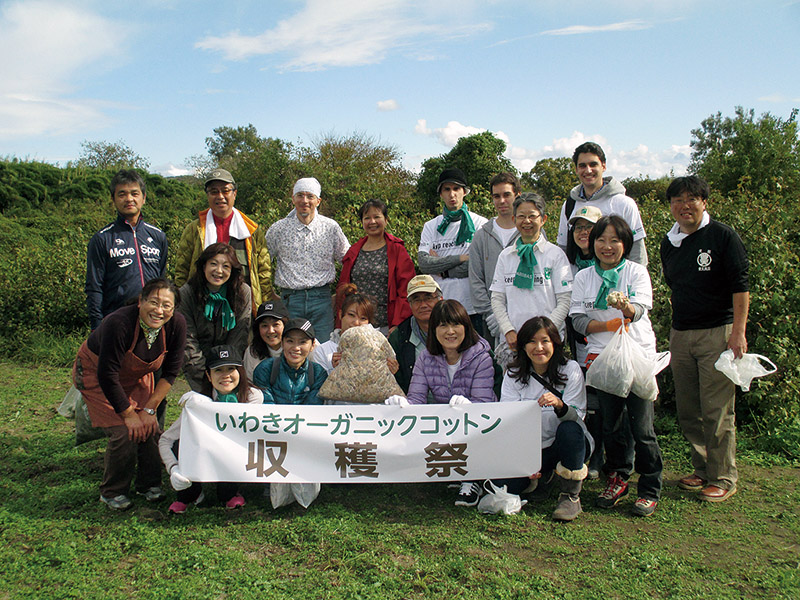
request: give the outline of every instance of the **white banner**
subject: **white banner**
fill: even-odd
[[[536,402],[478,403],[453,407],[446,405],[421,405],[406,407],[377,405],[332,406],[261,405],[189,401],[183,409],[179,450],[180,471],[193,481],[324,483],[453,481],[494,478],[526,477],[541,470],[541,410]]]

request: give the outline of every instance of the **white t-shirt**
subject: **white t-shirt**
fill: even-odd
[[[654,356],[656,352],[656,338],[647,312],[652,308],[652,286],[647,268],[637,263],[627,260],[620,273],[617,285],[613,290],[621,291],[633,302],[643,305],[646,310],[640,319],[630,324],[629,331],[632,339],[650,356]],[[604,310],[594,309],[594,303],[602,283],[602,280],[593,267],[581,270],[576,275],[573,283],[570,315],[584,313],[593,320],[604,321],[616,318],[624,318],[621,310],[610,308]],[[613,338],[614,332],[602,332],[587,335],[587,354],[599,354]]]
[[[493,230],[496,232],[502,243],[503,247],[507,246],[517,231],[516,227],[512,226],[512,227],[508,229],[500,227],[497,221],[496,216],[493,220]]]
[[[515,245],[505,248],[499,255],[492,283],[490,287],[490,292],[503,292],[506,296],[506,309],[512,325],[517,332],[526,321],[535,316],[549,316],[555,308],[557,303],[556,294],[569,293],[572,289],[572,274],[567,257],[561,249],[540,237],[534,249],[537,262],[534,268],[534,285],[532,289],[522,289],[514,286],[514,279],[520,262]],[[561,332],[563,337],[565,329],[562,323]]]
[[[449,224],[443,236],[436,230],[444,218],[441,214],[425,223],[421,236],[418,251],[429,253],[433,250],[439,256],[448,256],[469,254],[470,242],[465,242],[459,245],[455,244],[461,221],[454,221]],[[434,280],[440,285],[444,299],[453,299],[459,301],[465,308],[468,314],[474,314],[471,296],[469,278],[442,278],[437,274],[433,274]],[[489,220],[469,210],[470,216],[477,232]]]
[[[561,390],[563,395],[562,401],[575,409],[581,419],[577,421],[587,436],[584,420],[587,406],[586,392],[583,374],[579,364],[570,359],[565,365],[559,369],[561,374],[566,375],[567,379],[563,386],[559,385],[554,387]],[[529,401],[538,402],[539,398],[549,391],[533,377],[529,379],[528,384],[524,385],[506,373],[503,379],[500,402]],[[546,448],[554,443],[556,431],[560,423],[559,419],[555,414],[553,407],[549,406],[541,408],[541,424],[542,448]]]

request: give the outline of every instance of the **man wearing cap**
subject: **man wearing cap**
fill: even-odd
[[[604,216],[617,215],[623,218],[629,225],[633,233],[634,243],[628,259],[646,266],[648,262],[647,252],[644,239],[646,235],[637,203],[625,194],[625,187],[612,177],[603,177],[606,170],[606,157],[602,148],[594,142],[585,142],[576,148],[572,158],[577,175],[581,183],[573,188],[568,199],[562,206],[557,237],[557,245],[566,251],[569,219],[583,206],[597,206]]]
[[[675,382],[675,397],[678,421],[691,449],[693,472],[677,481],[683,490],[698,491],[701,501],[724,502],[736,492],[738,473],[735,460],[736,442],[735,419],[735,385],[713,366],[721,353],[729,348],[737,358],[747,351],[746,326],[749,309],[749,263],[745,247],[737,233],[730,227],[712,219],[706,209],[710,190],[707,182],[695,176],[675,178],[667,188],[666,195],[675,224],[661,241],[660,252],[665,282],[671,290],[672,324],[670,335],[671,366]]]
[[[316,178],[300,178],[294,185],[292,199],[294,210],[286,217],[273,224],[267,231],[266,242],[271,254],[276,261],[275,282],[280,289],[282,298],[291,316],[310,320],[316,331],[319,342],[327,342],[334,327],[333,305],[330,285],[336,278],[336,262],[341,262],[350,245],[338,223],[318,213],[317,209],[320,204],[321,185]]]
[[[416,359],[426,346],[430,316],[433,308],[442,298],[442,293],[440,287],[430,275],[417,275],[409,281],[407,288],[407,295],[412,315],[400,323],[397,327],[389,336],[389,341],[395,352],[399,367],[395,375],[398,385],[407,393]]]
[[[228,243],[232,246],[243,269],[243,279],[251,288],[253,309],[274,296],[270,276],[271,262],[262,231],[256,223],[234,207],[237,191],[236,184],[232,176],[227,170],[218,168],[209,173],[205,182],[205,187],[209,208],[201,211],[198,218],[187,225],[182,234],[176,254],[174,283],[179,287],[185,284],[194,271],[196,261],[205,248],[216,242]]]
[[[521,191],[517,177],[508,172],[502,172],[491,179],[490,188],[496,216],[476,231],[469,249],[469,277],[473,307],[475,311],[483,317],[483,331],[478,330],[493,348],[500,333],[491,305],[491,294],[490,290],[498,257],[503,249],[513,244],[519,236],[513,217],[513,203]]]
[[[134,170],[121,170],[115,174],[110,184],[111,200],[117,212],[116,220],[93,235],[89,242],[87,254],[87,270],[85,288],[91,330],[96,329],[104,317],[125,305],[127,301],[138,296],[147,280],[165,276],[168,245],[166,235],[158,228],[145,222],[141,217],[141,211],[146,199],[146,185],[141,176]]]
[[[439,285],[444,299],[455,299],[464,306],[479,331],[483,329],[482,320],[473,307],[469,277],[469,249],[476,230],[482,227],[488,221],[484,217],[468,210],[464,198],[470,191],[464,174],[460,169],[451,167],[445,169],[440,175],[437,191],[443,203],[443,213],[424,224],[418,249],[418,259],[420,271],[425,274],[430,274]]]

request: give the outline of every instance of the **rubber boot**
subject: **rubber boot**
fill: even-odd
[[[580,500],[580,493],[583,479],[585,479],[588,470],[585,464],[580,470],[570,470],[566,468],[559,462],[556,468],[556,472],[559,476],[560,480],[560,487],[561,491],[556,508],[552,514],[552,519],[558,521],[573,521],[582,511]]]

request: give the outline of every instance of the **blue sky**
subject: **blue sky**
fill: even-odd
[[[206,152],[204,140],[219,126],[255,125],[260,134],[306,145],[321,134],[361,132],[401,149],[406,167],[416,169],[425,158],[447,152],[460,136],[488,129],[509,143],[507,154],[521,171],[528,171],[540,157],[568,156],[584,140],[595,140],[606,148],[609,173],[617,176],[681,174],[689,162],[691,130],[712,113],[732,114],[736,105],[785,117],[800,103],[800,0],[755,1],[627,0],[596,2],[561,0],[306,0],[219,2],[176,0],[127,2],[83,0],[0,0],[0,26],[5,40],[0,55],[0,155],[62,164],[79,156],[81,141],[121,140],[150,161],[151,170],[165,174],[184,173],[186,157]]]

